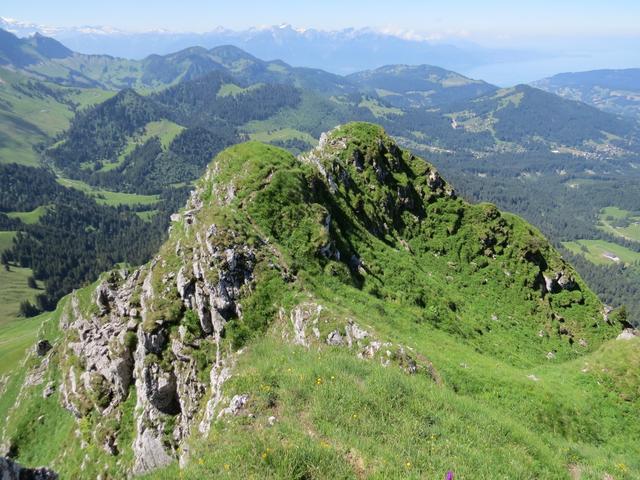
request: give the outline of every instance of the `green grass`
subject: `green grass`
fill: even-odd
[[[389,115],[402,115],[403,111],[397,108],[389,107],[382,105],[376,100],[372,98],[364,98],[358,106],[362,108],[366,108],[370,110],[373,115],[377,117],[385,117]]]
[[[158,210],[147,210],[149,211],[144,211],[136,212],[137,215],[142,219],[146,221],[150,221],[158,212]]]
[[[73,102],[77,103],[80,110],[96,104],[104,102],[115,95],[118,91],[109,90],[105,90],[94,88],[85,88],[83,89],[74,89],[70,92],[69,97]]]
[[[20,219],[23,223],[28,224],[33,224],[37,223],[42,216],[47,210],[47,206],[40,206],[35,209],[29,212],[11,212],[7,213],[7,217]]]
[[[438,336],[429,340],[430,332],[422,331],[414,346],[431,356],[445,380],[441,387],[423,375],[410,376],[399,372],[396,366],[382,367],[379,362],[359,360],[353,351],[337,348],[307,349],[283,345],[275,333],[254,343],[240,359],[237,372],[226,387],[227,394],[249,394],[248,410],[256,416],[252,419],[246,417],[232,418],[219,422],[205,441],[199,439],[191,445],[191,462],[180,473],[177,465],[145,477],[150,479],[251,478],[443,478],[449,469],[460,479],[569,478],[569,467],[576,464],[586,479],[600,479],[607,472],[615,473],[615,479],[632,479],[640,469],[640,460],[623,447],[623,432],[610,432],[613,444],[592,448],[588,443],[602,440],[591,428],[614,421],[624,422],[625,400],[616,396],[610,382],[632,382],[625,389],[639,388],[632,369],[640,367],[640,340],[622,345],[609,345],[580,362],[536,370],[517,370],[478,355]],[[616,370],[614,375],[602,374],[597,368],[606,365]],[[269,416],[277,417],[273,427],[266,424]],[[534,373],[541,379],[537,382],[526,378]],[[592,365],[593,370],[583,374],[585,364]],[[385,321],[371,312],[376,323]]]
[[[260,83],[251,85],[247,88],[243,88],[235,84],[230,83],[228,84],[223,84],[217,93],[218,98],[219,97],[234,96],[243,93],[259,88],[264,85]]]
[[[30,269],[18,267],[11,265],[10,271],[6,271],[4,267],[0,268],[0,326],[4,325],[13,321],[17,318],[20,302],[25,299],[33,300],[33,297],[42,291],[38,290],[30,289],[27,284],[27,278],[33,274]]]
[[[124,205],[155,205],[159,200],[159,196],[155,195],[144,195],[119,192],[115,192],[95,187],[79,180],[74,180],[66,178],[58,177],[57,181],[63,186],[76,189],[81,191],[96,199],[98,203],[111,206]]]
[[[253,132],[249,135],[252,140],[266,143],[276,141],[284,141],[294,139],[302,140],[310,144],[314,144],[317,141],[311,135],[305,132],[302,132],[293,128],[284,128],[282,129],[267,131]]]
[[[27,347],[32,346],[35,339],[35,335],[40,322],[32,318],[28,319],[18,317],[20,301],[27,300],[33,301],[35,296],[42,291],[29,288],[27,282],[28,277],[33,274],[30,269],[11,266],[10,271],[6,271],[4,267],[0,268],[0,376],[12,370],[22,358]],[[4,234],[14,232],[0,232]]]
[[[242,127],[242,130],[251,134],[290,129],[301,131],[316,131],[319,127],[325,130],[327,130],[343,122],[347,112],[342,106],[319,95],[308,91],[303,91],[301,103],[294,108],[285,108],[267,120],[255,121],[250,121]]]
[[[16,233],[17,232],[11,231],[0,231],[0,253],[1,253],[5,250],[10,248],[13,244],[13,238],[15,237]]]
[[[617,244],[600,240],[578,240],[570,242],[564,242],[563,245],[573,253],[582,255],[594,264],[603,265],[608,265],[616,263],[631,264],[640,261],[640,254]],[[617,261],[613,258],[607,257],[618,257]]]
[[[42,316],[39,316],[26,319],[22,318],[0,324],[0,376],[6,374],[18,366],[19,362],[24,358],[26,350],[33,347],[36,341],[38,329],[42,322]]]
[[[615,207],[606,207],[600,212],[599,219],[598,228],[622,238],[629,240],[640,242],[640,215]]]
[[[72,78],[72,71],[78,71],[91,79],[99,81],[110,88],[120,89],[132,86],[129,84],[132,77],[138,80],[132,87],[135,87],[142,84],[139,80],[142,74],[142,66],[141,62],[123,59],[114,59],[110,57],[102,56],[90,56],[78,55],[67,58],[51,61],[29,66],[29,70],[34,73],[47,77]]]

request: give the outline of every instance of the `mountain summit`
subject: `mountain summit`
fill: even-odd
[[[624,412],[639,405],[637,376],[620,364],[620,357],[638,363],[638,339],[612,340],[621,328],[574,271],[536,230],[518,217],[502,213],[490,204],[471,205],[460,199],[432,165],[397,146],[377,125],[354,122],[323,135],[317,148],[297,158],[278,148],[254,142],[237,145],[219,153],[197,185],[184,210],[174,216],[168,240],[151,262],[131,272],[121,270],[105,274],[96,284],[68,296],[42,328],[43,346],[2,387],[2,404],[17,404],[7,412],[2,434],[3,446],[22,464],[45,463],[66,478],[118,478],[147,472],[149,478],[199,478],[210,476],[288,478],[440,478],[450,469],[462,478],[517,477],[564,478],[575,468],[600,478],[617,464],[626,466],[640,458],[636,441],[617,451],[619,438],[640,439],[638,425],[624,421]]]

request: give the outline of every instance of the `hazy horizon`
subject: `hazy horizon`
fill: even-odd
[[[24,3],[11,0],[3,5],[0,16],[18,21],[16,33],[20,35],[20,26],[37,25],[36,30],[56,38],[74,50],[83,53],[101,53],[132,58],[141,58],[152,53],[165,54],[190,46],[214,47],[217,39],[210,36],[221,28],[236,34],[230,42],[263,59],[280,59],[297,66],[309,66],[342,74],[395,62],[381,58],[379,63],[333,62],[327,57],[341,52],[330,52],[322,56],[312,53],[307,57],[291,54],[284,45],[257,47],[243,42],[242,34],[250,29],[259,29],[286,24],[296,31],[343,32],[348,29],[367,30],[396,37],[412,44],[451,45],[463,51],[494,50],[500,52],[475,63],[432,61],[432,57],[409,56],[410,63],[429,63],[458,71],[462,74],[504,86],[530,82],[562,72],[640,67],[640,31],[635,20],[640,16],[640,4],[625,0],[614,1],[604,5],[600,2],[570,0],[559,5],[547,0],[530,4],[513,5],[509,2],[496,0],[479,3],[466,0],[447,5],[436,2],[398,1],[393,4],[356,0],[343,5],[334,0],[302,7],[288,0],[264,3],[251,0],[232,5],[201,0],[186,0],[178,4],[163,0],[153,3],[152,9],[147,2],[130,3],[118,0],[104,4],[88,4],[74,0],[62,0],[55,3],[40,1]],[[116,46],[114,38],[122,36]]]

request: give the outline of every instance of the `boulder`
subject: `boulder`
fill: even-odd
[[[330,345],[335,346],[339,346],[343,344],[344,342],[343,337],[338,330],[335,330],[330,333],[329,334],[327,338],[327,344]]]
[[[235,395],[231,400],[228,407],[221,410],[218,416],[220,418],[226,415],[238,415],[245,407],[250,397],[246,394],[241,395]]]
[[[635,330],[628,328],[626,329],[625,329],[618,335],[616,339],[619,340],[631,340],[637,337],[639,333]]]
[[[48,351],[51,350],[52,346],[48,340],[40,340],[36,345],[36,354],[41,357],[42,357],[47,354]]]
[[[44,389],[43,390],[43,395],[42,393],[43,398],[47,398],[51,396],[55,391],[55,386],[54,382],[48,382]]]
[[[57,473],[45,467],[31,468],[23,467],[9,458],[4,457],[0,457],[0,480],[57,480],[59,477]]]

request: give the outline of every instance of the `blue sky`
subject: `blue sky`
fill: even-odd
[[[232,0],[156,0],[152,1],[120,0],[89,1],[85,0],[4,0],[0,9],[1,16],[53,26],[107,25],[129,30],[141,30],[162,28],[179,31],[206,31],[220,25],[228,28],[241,29],[252,26],[285,23],[304,28],[337,29],[349,27],[386,27],[392,30],[421,32],[438,36],[476,39],[497,39],[548,36],[578,37],[613,36],[640,36],[640,0],[488,0],[484,1],[464,0],[453,1],[411,0],[313,0]]]

